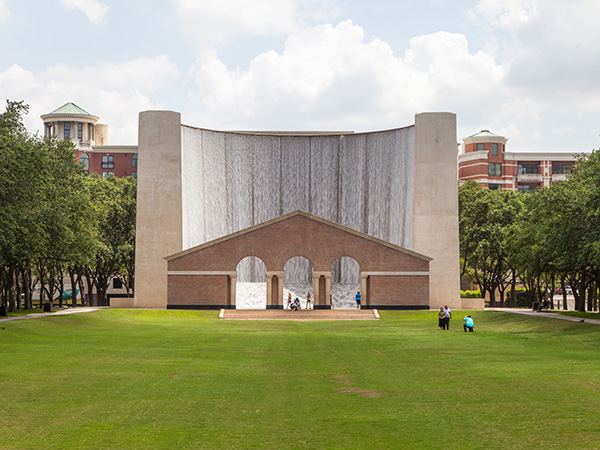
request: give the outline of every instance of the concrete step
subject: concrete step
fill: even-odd
[[[297,321],[332,320],[379,320],[379,315],[377,309],[367,310],[350,309],[346,310],[302,310],[298,311],[282,310],[243,310],[221,309],[219,318],[226,320],[293,320]]]

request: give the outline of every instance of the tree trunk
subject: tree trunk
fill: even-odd
[[[28,310],[32,309],[32,300],[31,277],[31,269],[30,268],[26,269],[22,269],[22,277],[24,296],[24,309]]]
[[[509,303],[509,307],[515,308],[516,304],[516,274],[514,270],[512,271],[511,292]]]
[[[563,301],[563,310],[568,310],[568,306],[567,295],[565,287],[565,275],[562,275],[561,278],[561,285]]]

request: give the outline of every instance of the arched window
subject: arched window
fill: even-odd
[[[89,157],[86,153],[82,153],[80,157],[80,161],[83,165],[84,170],[89,170]]]
[[[138,154],[133,154],[131,158],[131,167],[137,167]]]

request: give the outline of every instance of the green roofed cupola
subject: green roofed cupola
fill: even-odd
[[[78,106],[71,102],[69,102],[57,109],[48,114],[49,115],[60,114],[70,114],[85,115],[90,116],[92,115]]]
[[[107,126],[98,124],[99,117],[92,115],[74,103],[70,102],[49,113],[41,116],[44,123],[44,136],[56,136],[60,139],[71,139],[80,150],[88,150],[90,146],[95,144],[106,145],[108,136],[107,131]]]

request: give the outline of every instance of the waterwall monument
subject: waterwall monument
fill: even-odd
[[[323,221],[388,243],[429,261],[427,307],[438,308],[441,304],[460,309],[459,273],[456,115],[449,113],[425,113],[416,115],[414,126],[368,133],[334,132],[323,133],[241,132],[216,131],[181,125],[180,113],[168,111],[144,111],[139,115],[138,160],[138,179],[135,298],[118,300],[111,306],[166,308],[169,295],[167,258],[259,225],[295,211],[302,211]],[[264,276],[249,263],[238,269],[238,275],[253,280]],[[216,304],[228,305],[229,300],[215,299]],[[309,269],[301,265],[293,269],[301,272]],[[368,284],[368,274],[361,277]]]

